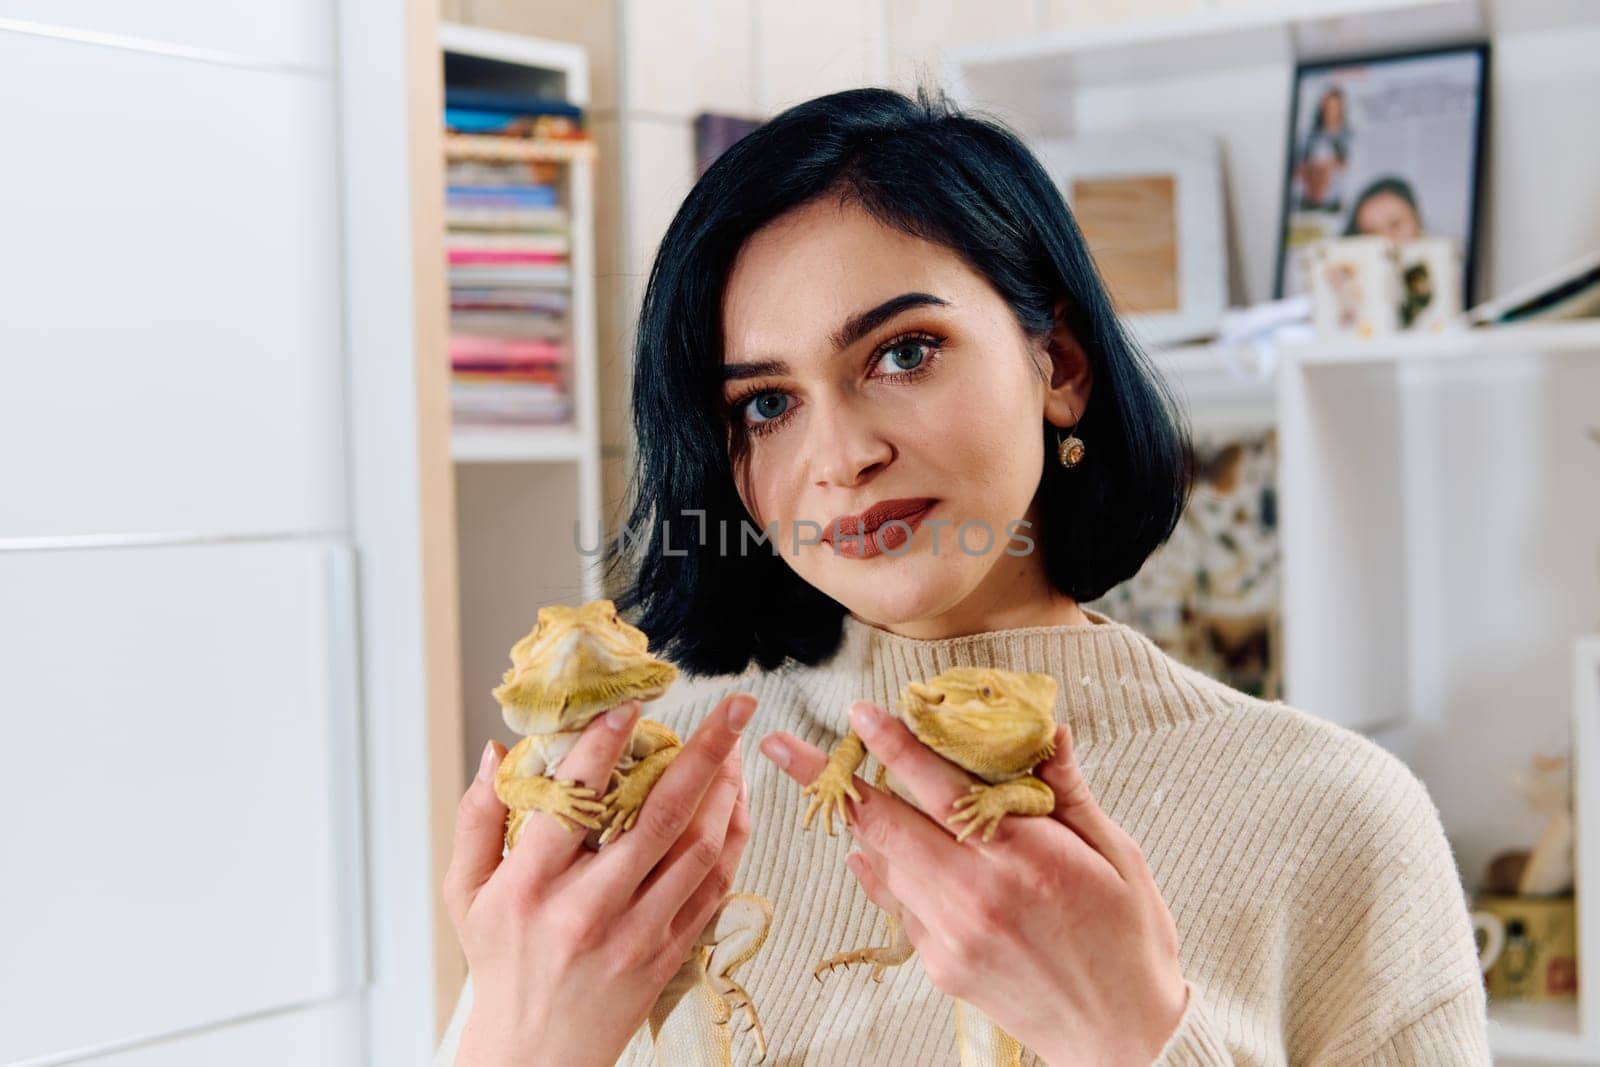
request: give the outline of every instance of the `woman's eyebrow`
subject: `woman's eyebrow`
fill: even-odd
[[[843,351],[896,315],[913,307],[926,306],[949,306],[949,302],[937,296],[923,292],[906,292],[849,317],[831,337],[835,352]],[[789,372],[787,363],[779,359],[765,359],[749,362],[724,363],[722,369],[722,381],[730,381],[769,375],[783,375]]]

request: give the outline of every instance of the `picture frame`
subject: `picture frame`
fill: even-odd
[[[1465,311],[1474,294],[1480,224],[1490,68],[1490,45],[1481,41],[1400,52],[1318,59],[1297,64],[1293,75],[1273,298],[1292,297],[1311,290],[1301,252],[1318,241],[1369,234],[1401,241],[1422,237],[1446,237],[1456,242],[1462,267],[1459,283],[1447,287],[1459,295],[1453,311]]]
[[[1212,134],[1196,132],[1162,135],[1104,135],[1035,139],[1033,149],[1063,194],[1086,241],[1119,316],[1142,343],[1167,344],[1215,336],[1228,303],[1228,265],[1220,141]]]

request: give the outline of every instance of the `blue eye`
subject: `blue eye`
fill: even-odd
[[[787,410],[787,396],[781,393],[771,392],[757,394],[746,406],[746,410],[759,415],[758,423],[780,418]]]
[[[880,361],[888,360],[887,367],[892,375],[893,371],[905,372],[915,370],[927,359],[926,351],[933,346],[924,338],[912,338],[895,344],[883,351]]]

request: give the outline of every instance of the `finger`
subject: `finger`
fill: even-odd
[[[736,744],[719,771],[717,778],[708,789],[691,823],[640,886],[635,904],[648,928],[655,929],[675,915],[722,858],[724,843],[743,780],[741,747]]]
[[[760,752],[795,781],[802,785],[810,785],[826,766],[829,758],[827,753],[789,733],[782,731],[773,731],[762,738],[759,746]],[[851,781],[856,794],[860,794],[866,782],[856,774]],[[840,812],[841,816],[848,817],[846,812]]]
[[[627,700],[590,721],[569,753],[559,761],[551,778],[568,784],[578,814],[594,822],[616,763],[631,743],[633,730],[641,708],[639,700]],[[586,828],[569,819],[559,819],[549,813],[539,812],[529,818],[508,857],[520,876],[541,883],[566,870],[584,848]]]
[[[851,780],[861,796],[846,824],[858,848],[872,856],[881,880],[893,881],[897,898],[911,903],[914,909],[930,914],[942,904],[938,871],[963,862],[962,853],[949,850],[964,849],[926,815],[891,792],[876,789],[857,776]],[[775,731],[762,738],[759,751],[797,781],[808,785],[827,764],[827,754],[787,732]]]
[[[917,805],[953,836],[959,828],[950,826],[946,820],[956,811],[955,802],[968,794],[969,788],[979,780],[937,754],[916,738],[905,724],[879,706],[868,701],[856,701],[850,708],[850,723],[871,752],[911,794]]]
[[[722,853],[717,864],[701,881],[673,919],[668,932],[667,942],[675,954],[675,960],[680,963],[725,900],[731,888],[751,830],[747,793],[741,789],[741,794],[734,807],[723,843]]]
[[[597,857],[598,864],[610,873],[610,890],[626,900],[685,831],[698,810],[704,796],[754,712],[757,700],[751,693],[731,693],[702,721],[649,793],[633,829],[608,844]]]
[[[930,935],[926,926],[911,909],[907,908],[893,893],[875,866],[869,849],[859,846],[845,858],[847,866],[856,877],[866,895],[875,904],[900,922],[913,946],[919,949],[925,945]]]
[[[1135,841],[1099,807],[1075,759],[1070,728],[1061,723],[1056,730],[1054,754],[1034,772],[1050,786],[1056,797],[1052,817],[1075,831],[1087,844],[1108,861],[1125,880],[1131,879],[1142,863],[1142,852]]]
[[[443,895],[452,919],[459,927],[478,891],[499,866],[503,855],[504,832],[507,810],[493,789],[494,772],[504,754],[505,749],[492,739],[484,748],[478,772],[459,802],[452,855],[443,882]]]

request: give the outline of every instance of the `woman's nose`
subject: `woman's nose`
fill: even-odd
[[[854,486],[892,460],[895,451],[889,440],[867,421],[841,407],[812,420],[813,438],[809,452],[813,459],[813,478],[818,485]]]

